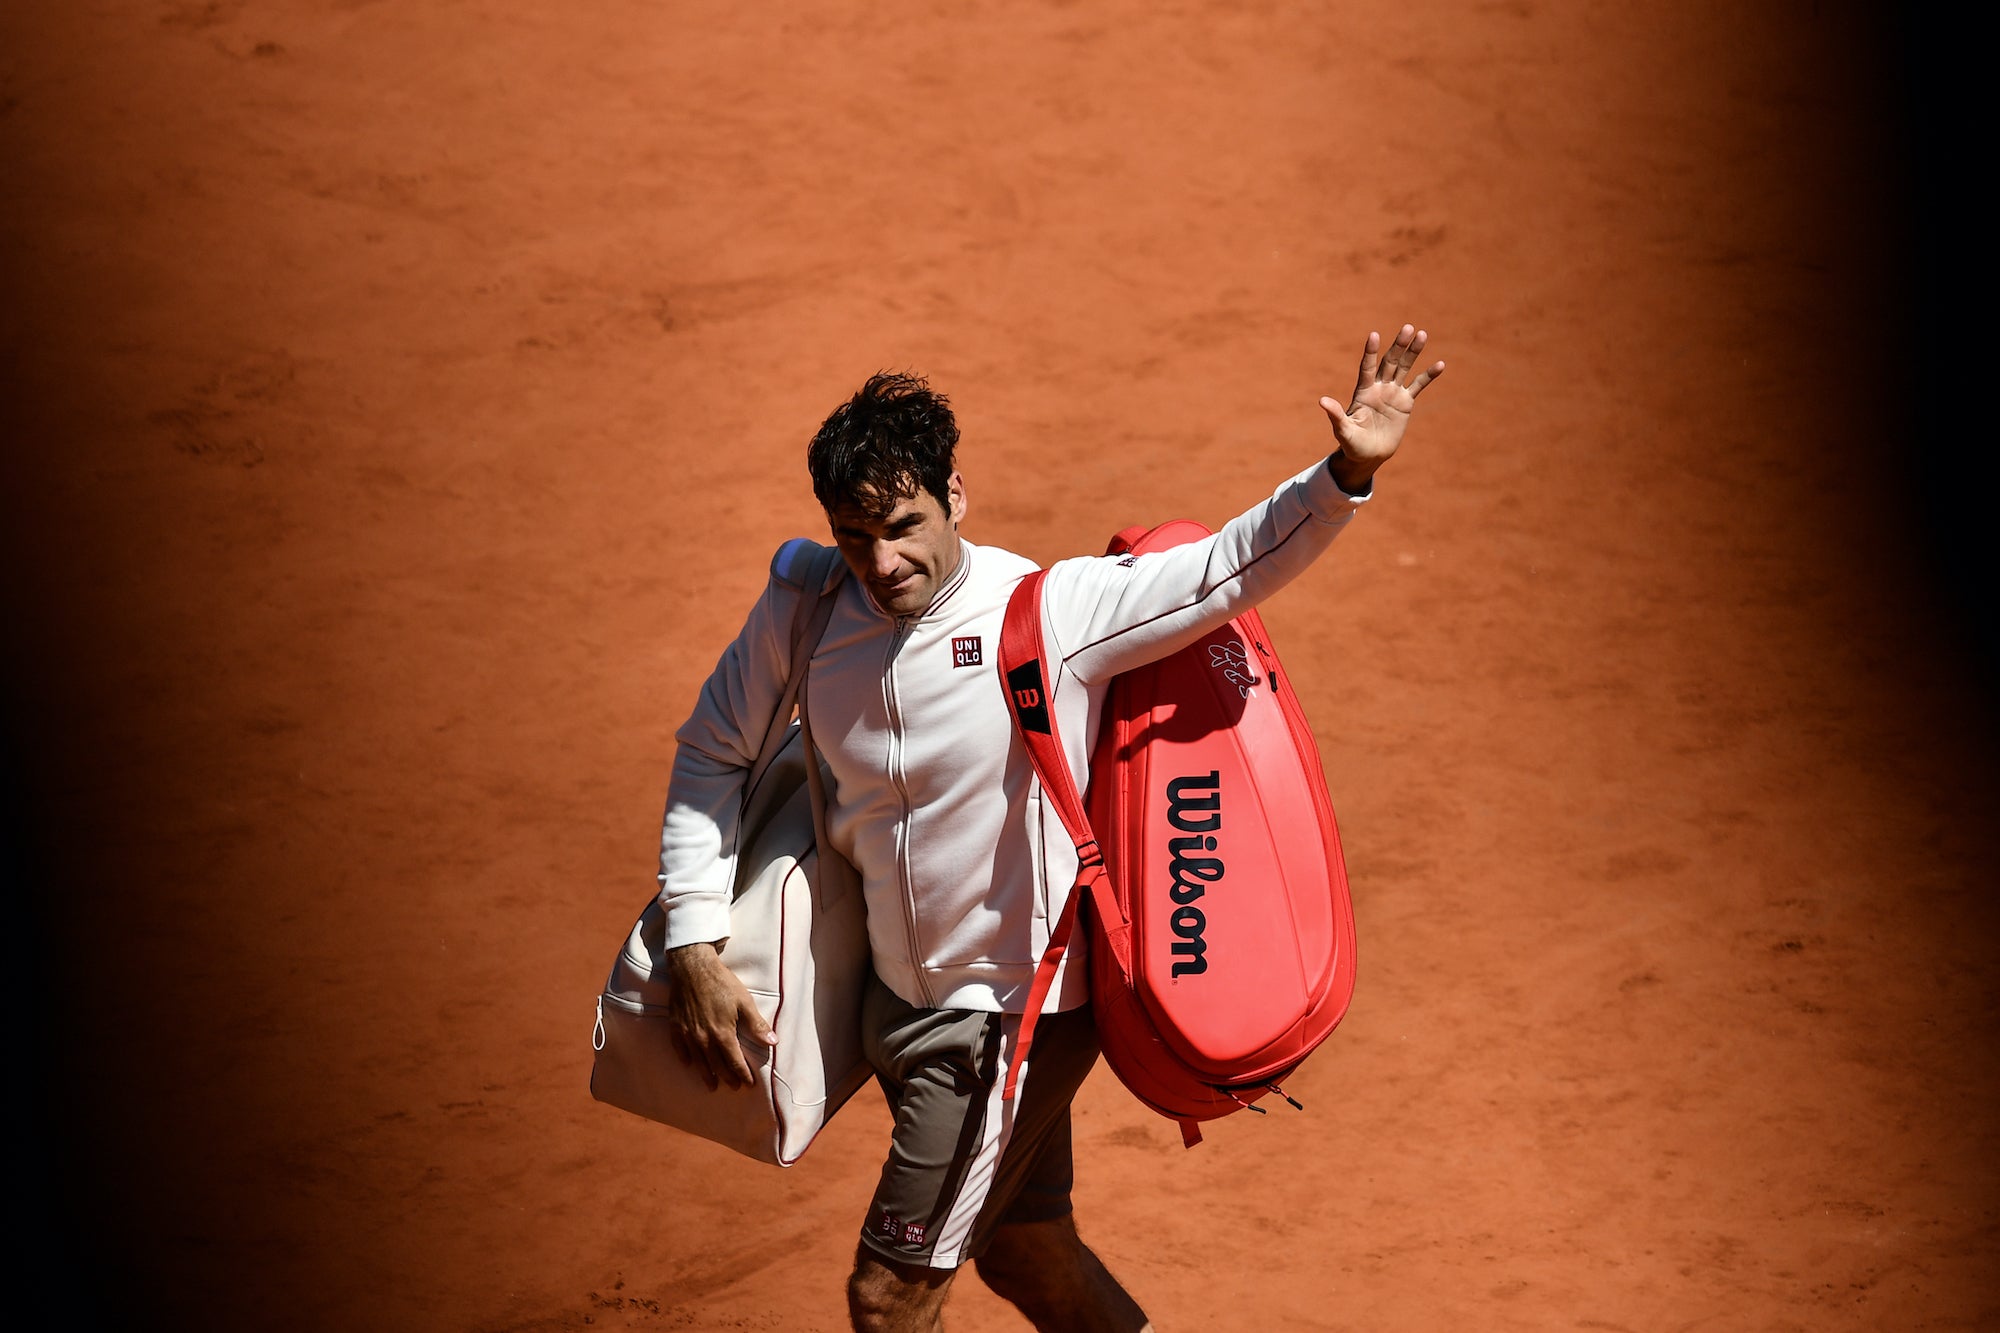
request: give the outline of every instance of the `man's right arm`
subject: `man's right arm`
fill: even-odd
[[[658,894],[665,916],[666,962],[673,981],[668,1019],[673,1043],[683,1062],[696,1066],[713,1089],[725,1081],[742,1087],[752,1082],[744,1039],[769,1045],[775,1040],[745,987],[722,962],[716,946],[727,938],[744,785],[787,683],[790,665],[789,628],[800,590],[782,576],[782,550],[766,589],[704,683],[695,708],[676,735],[677,746],[662,825]]]
[[[661,836],[658,897],[666,914],[666,947],[721,940],[729,934],[729,908],[735,870],[737,833],[746,779],[784,689],[789,669],[787,632],[797,592],[774,576],[703,684],[694,709],[678,731]]]

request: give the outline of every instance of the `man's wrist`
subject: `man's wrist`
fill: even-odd
[[[1335,482],[1343,492],[1352,497],[1359,498],[1368,495],[1372,489],[1372,477],[1377,469],[1377,464],[1360,462],[1348,456],[1342,450],[1336,450],[1327,460],[1329,470]]]
[[[679,969],[704,966],[719,959],[719,951],[715,942],[697,941],[666,950],[666,960],[670,966]]]

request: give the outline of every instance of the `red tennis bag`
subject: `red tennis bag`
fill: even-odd
[[[1154,1110],[1179,1122],[1189,1147],[1200,1140],[1197,1123],[1250,1107],[1267,1092],[1285,1095],[1278,1083],[1329,1035],[1349,1005],[1355,978],[1355,929],[1337,828],[1313,734],[1256,610],[1246,611],[1197,643],[1113,681],[1094,751],[1086,814],[1047,705],[1041,602],[1043,573],[1036,572],[1018,586],[1006,614],[998,657],[1013,717],[1043,787],[1078,849],[1080,872],[1038,967],[1004,1095],[1010,1097],[1038,1015],[1085,898],[1094,1011],[1106,1061],[1127,1088]],[[1131,528],[1112,539],[1109,554],[1154,552],[1211,535],[1202,525],[1182,519],[1153,529]]]

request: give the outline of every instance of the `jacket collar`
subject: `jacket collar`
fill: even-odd
[[[969,572],[976,549],[972,543],[961,538],[960,557],[958,564],[939,589],[930,605],[919,619],[926,619],[939,615],[948,609],[955,598],[968,581]]]

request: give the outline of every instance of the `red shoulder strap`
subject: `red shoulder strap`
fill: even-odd
[[[1035,972],[1003,1091],[1003,1100],[1012,1100],[1032,1042],[1033,1031],[1073,932],[1080,901],[1088,895],[1097,914],[1100,940],[1111,957],[1095,959],[1094,966],[1116,966],[1128,988],[1133,978],[1130,927],[1112,884],[1058,732],[1050,689],[1055,674],[1046,659],[1041,612],[1044,571],[1035,571],[1017,585],[1005,613],[998,654],[998,667],[1009,710],[1047,800],[1051,801],[1076,847],[1079,870]],[[1119,534],[1112,542],[1112,553],[1128,550],[1146,530],[1135,527]],[[1195,1121],[1181,1119],[1184,1145],[1191,1148],[1202,1139]]]
[[[1086,843],[1096,846],[1075,780],[1062,747],[1050,700],[1041,615],[1043,581],[1046,571],[1037,570],[1022,580],[1012,595],[1004,618],[999,650],[999,665],[1012,717],[1047,797],[1051,800],[1080,852]]]
[[[1011,715],[1047,799],[1051,801],[1075,845],[1079,861],[1078,876],[1055,923],[1033,979],[1003,1091],[1003,1100],[1012,1099],[1036,1024],[1073,931],[1080,897],[1108,888],[1102,855],[1090,826],[1074,776],[1061,745],[1050,693],[1051,672],[1046,664],[1041,613],[1044,571],[1036,571],[1022,580],[1012,595],[1004,619],[998,654],[999,671]]]

